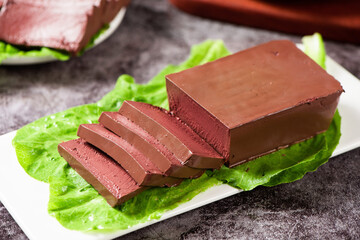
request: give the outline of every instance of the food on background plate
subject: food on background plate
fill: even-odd
[[[251,160],[313,137],[327,130],[331,123],[341,94],[343,90],[339,82],[295,46],[292,42],[283,40],[266,43],[199,66],[166,76],[166,82],[170,111],[139,102],[124,102],[118,113],[103,113],[98,124],[83,124],[79,127],[78,136],[110,156],[123,167],[140,186],[174,186],[180,184],[181,178],[170,177],[158,168],[159,163],[154,151],[160,152],[164,149],[176,156],[186,155],[205,156],[205,158],[189,158],[181,163],[188,166],[219,169],[225,160],[228,166],[233,167]],[[113,125],[116,120],[105,121],[110,116],[117,117],[124,125]],[[147,132],[142,136],[128,134],[135,131]],[[146,147],[143,143],[150,139],[156,143]],[[178,150],[182,146],[187,146],[184,151]],[[79,174],[84,174],[75,167]]]
[[[62,60],[66,60],[66,53],[73,55],[79,55],[94,39],[114,18],[121,8],[129,4],[130,0],[67,0],[63,1],[49,0],[5,0],[0,11],[0,39],[3,45],[0,53],[11,55],[11,53],[16,54],[17,48],[25,51],[33,51],[31,56],[36,55],[36,50],[40,47],[50,48],[50,52],[55,51],[52,55]],[[12,49],[10,45],[15,45]],[[55,55],[57,50],[59,53]],[[8,46],[4,44],[11,44]]]
[[[341,119],[339,113],[335,113],[332,123],[327,131],[303,142],[294,144],[289,147],[261,157],[232,168],[223,167],[214,171],[208,171],[200,177],[195,179],[185,179],[178,187],[168,188],[150,188],[117,207],[111,207],[97,191],[73,170],[59,154],[57,149],[59,143],[76,138],[76,133],[80,124],[89,123],[96,123],[101,112],[114,112],[118,111],[124,100],[140,101],[168,109],[165,81],[165,75],[177,72],[221,58],[230,54],[224,45],[222,41],[209,40],[192,47],[189,59],[178,65],[169,65],[146,84],[136,84],[134,78],[128,75],[120,76],[113,90],[106,95],[98,102],[71,108],[64,111],[41,118],[29,124],[18,130],[13,142],[19,163],[30,176],[40,181],[49,183],[50,193],[48,205],[48,213],[57,219],[61,225],[69,229],[81,231],[104,231],[126,229],[137,224],[160,218],[164,212],[171,210],[188,201],[198,194],[216,185],[225,183],[244,190],[251,190],[258,186],[274,186],[299,180],[308,172],[315,171],[318,167],[327,162],[339,141]],[[324,49],[315,49],[319,51],[325,53]]]

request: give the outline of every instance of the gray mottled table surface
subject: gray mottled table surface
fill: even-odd
[[[159,0],[134,0],[127,12],[123,22],[115,33],[104,43],[85,53],[82,57],[73,59],[67,62],[55,62],[41,65],[17,67],[0,66],[0,135],[17,129],[43,116],[64,110],[70,107],[96,101],[112,89],[118,76],[125,73],[134,76],[139,83],[145,83],[167,64],[177,64],[186,59],[192,45],[210,38],[223,40],[231,51],[237,51],[269,40],[286,38],[300,43],[300,37],[212,21],[188,15],[177,10],[165,1]],[[332,159],[313,173],[309,173],[300,181],[271,188],[259,187],[252,191],[239,194],[140,230],[125,236],[124,239],[240,239],[244,238],[269,239],[360,239],[360,148]],[[326,41],[327,54],[360,79],[360,46]],[[24,234],[0,202],[0,239],[28,239]]]

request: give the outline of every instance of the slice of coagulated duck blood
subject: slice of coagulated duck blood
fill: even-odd
[[[204,170],[189,167],[184,165],[162,144],[155,138],[146,131],[126,117],[117,112],[103,112],[99,118],[99,122],[108,129],[128,142],[143,154],[149,158],[165,175],[181,178],[195,178],[201,176],[204,172]]]
[[[140,102],[125,101],[119,111],[120,114],[127,117],[131,121],[143,129],[156,139],[163,145],[184,165],[195,168],[208,169],[218,169],[223,165],[224,161],[223,157],[219,154],[206,142],[190,128],[172,115],[164,109]]]
[[[115,134],[99,124],[83,124],[79,126],[78,132],[78,136],[94,146],[98,148],[110,156],[121,165],[138,184],[144,186],[157,186],[161,187],[166,186],[170,187],[179,185],[183,179],[166,176],[150,161],[148,157],[144,155],[132,145],[125,140]]]
[[[113,207],[122,203],[130,199],[148,188],[148,187],[139,186],[133,178],[117,163],[107,155],[101,151],[95,148],[81,139],[76,139],[61,143],[58,146],[58,150],[60,154],[69,164],[76,171],[104,197],[109,204]]]
[[[209,63],[166,76],[166,81],[170,110],[221,153],[227,159],[228,166],[235,166],[278,149],[309,138],[328,129],[335,112],[340,96],[343,91],[340,83],[300,50],[292,42],[284,40],[280,41],[273,41],[234,54]]]

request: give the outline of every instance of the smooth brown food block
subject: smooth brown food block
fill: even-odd
[[[175,186],[181,183],[182,179],[165,176],[163,174],[150,160],[133,146],[117,135],[98,124],[83,124],[79,126],[78,132],[78,136],[101,150],[107,154],[120,164],[139,185],[146,186],[161,186],[159,187],[168,186]]]
[[[190,167],[206,169],[214,168],[218,169],[223,165],[224,161],[223,157],[218,154],[214,149],[190,128],[172,115],[164,109],[147,104],[139,102],[125,101],[119,111],[121,115],[126,116],[131,121],[146,131],[168,149],[178,160],[182,164]]]
[[[31,2],[25,1],[17,1],[13,0],[7,2],[3,7],[0,16],[0,39],[12,44],[28,46],[44,46],[59,49],[63,49],[72,53],[76,53],[82,49],[89,41],[92,36],[102,27],[102,23],[95,20],[101,18],[101,11],[97,11],[91,2],[88,6],[82,6],[83,8],[73,6],[73,9],[69,11],[62,7],[43,7],[40,1]]]
[[[104,0],[80,0],[74,1],[66,0],[62,1],[50,0],[10,0],[5,2],[0,13],[0,39],[9,43],[17,45],[30,46],[43,46],[52,48],[65,50],[75,55],[84,48],[95,34],[107,23],[115,17],[117,13],[115,10],[120,9],[121,4],[126,5],[128,1]]]
[[[195,178],[200,176],[203,174],[204,170],[189,167],[182,165],[180,161],[163,145],[156,139],[147,132],[126,117],[117,112],[103,112],[98,120],[101,124],[132,145],[144,155],[148,157],[155,165],[165,175],[181,178]]]
[[[123,168],[107,155],[92,146],[81,139],[76,139],[61,143],[58,146],[58,150],[60,154],[70,165],[74,169],[105,198],[108,203],[113,207],[122,203],[128,200],[148,188],[146,187],[139,186],[135,181]]]
[[[209,143],[226,158],[228,166],[234,166],[292,144],[309,138],[328,129],[337,106],[340,95],[343,91],[341,84],[296,47],[291,41],[273,41],[223,58],[200,66],[166,76],[170,110]]]

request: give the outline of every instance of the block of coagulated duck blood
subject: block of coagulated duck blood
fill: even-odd
[[[102,24],[94,20],[101,18],[100,11],[96,11],[96,9],[91,2],[88,6],[74,7],[71,10],[60,7],[43,7],[43,1],[36,1],[12,0],[6,2],[2,9],[0,16],[0,39],[12,44],[27,46],[44,46],[58,49],[62,49],[74,53],[76,53],[85,46],[93,35],[101,28]]]
[[[143,129],[118,112],[103,112],[99,118],[99,122],[108,129],[128,142],[143,154],[149,158],[165,175],[181,178],[195,178],[201,176],[204,172],[204,170],[189,167],[182,164],[165,146]]]
[[[85,47],[93,36],[109,21],[115,17],[116,12],[108,10],[109,5],[113,5],[114,0],[106,2],[106,0],[57,1],[53,0],[10,0],[5,2],[0,15],[0,39],[12,44],[26,46],[43,46],[65,50],[73,54],[77,53]],[[119,3],[116,4],[116,8],[120,7]]]
[[[125,101],[119,111],[120,114],[127,117],[131,121],[146,131],[168,149],[178,160],[183,165],[191,167],[204,169],[219,168],[223,165],[224,161],[223,157],[215,151],[212,147],[190,128],[177,118],[173,116],[167,111],[164,109],[140,102]]]
[[[107,154],[120,164],[139,185],[146,186],[175,186],[181,183],[183,179],[165,176],[148,157],[144,155],[132,145],[122,138],[102,126],[98,124],[83,124],[79,126],[78,132],[78,136]]]
[[[339,82],[301,51],[290,41],[281,40],[266,43],[234,54],[206,64],[166,76],[170,110],[209,143],[227,159],[227,164],[231,166],[237,165],[289,145],[309,138],[328,129],[337,106],[339,97],[343,90]]]
[[[109,205],[113,206],[118,205],[130,199],[146,189],[148,187],[139,186],[133,178],[117,163],[106,154],[95,148],[81,139],[76,139],[61,143],[58,146],[58,150],[60,154],[70,165],[74,169],[105,198]]]

